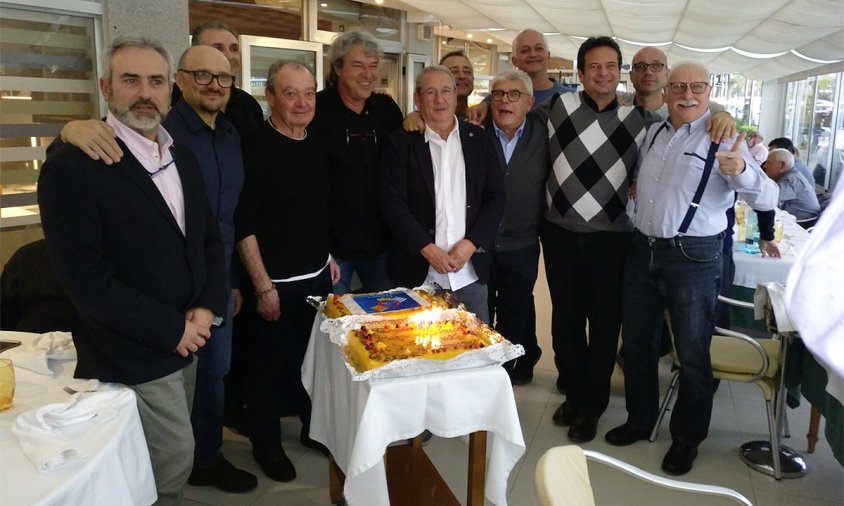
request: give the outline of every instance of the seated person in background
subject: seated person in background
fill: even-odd
[[[768,155],[764,168],[766,174],[777,183],[779,190],[778,207],[790,213],[800,220],[816,218],[820,212],[820,207],[812,184],[799,172],[794,167],[794,156],[785,149],[774,149]]]
[[[70,300],[57,279],[47,251],[45,239],[42,239],[23,246],[15,252],[4,268],[0,280],[0,329],[7,330],[42,333],[53,331],[71,331],[73,312]]]
[[[769,142],[768,147],[769,150],[780,149],[785,149],[794,155],[794,168],[804,176],[808,182],[813,182],[814,178],[811,171],[803,161],[799,158],[799,152],[790,139],[781,136],[780,138],[776,138]]]
[[[746,141],[751,155],[757,163],[761,164],[765,162],[768,154],[768,150],[763,143],[763,138],[758,131],[752,131],[748,133]]]

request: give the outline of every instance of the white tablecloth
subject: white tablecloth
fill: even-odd
[[[51,403],[70,401],[71,395],[61,389],[66,385],[78,385],[84,382],[73,378],[76,361],[49,361],[55,376],[41,375],[19,367],[15,367],[16,387],[13,407],[0,415],[0,505],[16,506],[27,505],[83,506],[149,505],[157,499],[154,480],[144,435],[135,403],[130,403],[122,407],[116,417],[102,424],[90,424],[77,428],[80,437],[73,440],[73,446],[88,457],[42,474],[38,472],[22,451],[10,429],[15,418],[23,412]],[[37,334],[2,331],[0,338],[25,341],[34,339]],[[124,388],[113,386],[103,388]]]
[[[494,366],[411,377],[353,382],[340,354],[339,347],[331,343],[328,335],[318,329],[325,316],[317,314],[302,369],[302,381],[313,402],[310,437],[327,445],[345,476],[344,495],[348,505],[380,506],[389,504],[384,455],[388,443],[415,437],[426,428],[440,437],[455,437],[478,431],[488,431],[487,466],[485,497],[496,505],[506,505],[506,490],[509,473],[525,451],[525,447],[511,384],[503,367]]]
[[[733,257],[735,264],[735,275],[733,283],[735,285],[753,289],[759,284],[771,282],[779,282],[785,284],[790,270],[794,263],[797,255],[808,240],[810,234],[797,224],[794,217],[783,211],[777,209],[777,218],[783,222],[784,229],[783,238],[779,245],[781,258],[763,257],[759,254],[748,254],[743,251],[745,241],[737,241],[734,234]]]

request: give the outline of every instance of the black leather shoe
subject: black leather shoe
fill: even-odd
[[[511,374],[511,385],[523,385],[531,383],[533,378],[533,371],[541,356],[542,353],[539,349],[535,356],[530,357],[524,356],[518,358]]]
[[[572,442],[579,443],[585,443],[594,439],[596,434],[598,418],[590,414],[579,414],[573,421],[567,435]]]
[[[309,432],[303,428],[300,434],[300,443],[307,448],[313,449],[325,456],[329,456],[329,451],[326,446],[319,442],[309,437]]]
[[[665,456],[662,463],[662,470],[668,474],[677,476],[686,474],[691,470],[693,462],[697,455],[697,446],[688,444],[678,441],[673,441],[671,446]]]
[[[288,482],[294,480],[296,476],[295,468],[281,447],[275,450],[262,450],[256,449],[253,445],[253,457],[267,477],[280,482]]]
[[[241,493],[251,491],[257,487],[258,481],[256,476],[243,470],[238,469],[224,458],[221,458],[218,462],[208,467],[200,469],[195,467],[189,476],[188,483],[193,486],[211,486],[223,491],[231,493]]]
[[[560,426],[567,426],[571,425],[575,418],[577,413],[572,403],[567,401],[560,405],[552,416],[553,423]]]
[[[651,431],[645,430],[634,429],[628,422],[611,430],[606,434],[605,438],[608,443],[614,446],[628,446],[638,441],[648,439]]]

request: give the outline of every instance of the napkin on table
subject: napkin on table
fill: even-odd
[[[49,404],[26,412],[17,417],[12,427],[12,431],[25,455],[42,474],[62,465],[79,460],[85,457],[74,445],[74,440],[87,436],[74,430],[74,438],[68,437],[61,429],[81,424],[101,424],[117,416],[122,406],[134,402],[134,393],[130,390],[122,389],[96,392],[82,392],[74,394],[70,402]]]
[[[2,357],[11,359],[16,367],[21,367],[40,374],[52,376],[53,372],[48,366],[47,359],[60,360],[73,360],[77,358],[74,344],[70,333],[56,331],[42,334],[31,341],[13,349],[5,351]]]

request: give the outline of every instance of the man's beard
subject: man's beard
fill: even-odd
[[[168,110],[162,111],[150,100],[141,99],[133,103],[125,110],[120,108],[111,102],[108,104],[110,112],[124,124],[133,129],[139,131],[149,131],[157,128],[166,116]],[[137,105],[151,106],[155,110],[155,114],[151,116],[136,113],[131,109]]]

